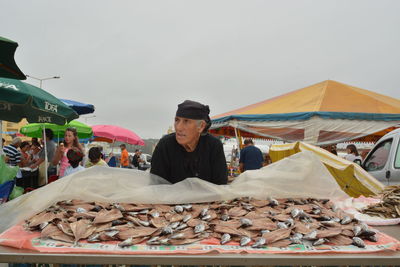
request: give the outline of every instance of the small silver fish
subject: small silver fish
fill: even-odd
[[[184,239],[185,237],[184,233],[177,233],[171,236],[170,235],[170,239]]]
[[[299,233],[295,233],[291,236],[294,238],[302,239],[303,238],[303,234]]]
[[[163,238],[165,239],[160,239],[159,242],[159,244],[164,245],[169,245],[170,242],[168,241],[171,239],[167,238]]]
[[[78,213],[85,213],[88,211],[86,209],[79,207],[76,209],[77,214]]]
[[[269,233],[271,231],[266,229],[265,230],[261,230],[261,235],[265,233]]]
[[[230,234],[225,233],[225,234],[222,235],[220,242],[221,245],[223,245],[230,241],[231,239],[231,238]]]
[[[202,209],[200,214],[202,217],[206,216],[206,215],[208,212],[208,208],[203,208],[205,209]]]
[[[358,225],[357,225],[353,227],[353,232],[355,236],[359,236],[361,234],[362,230],[362,228]]]
[[[87,240],[90,242],[97,242],[99,241],[100,233],[95,233],[91,235],[90,235]]]
[[[259,248],[264,246],[266,242],[265,238],[261,237],[260,238],[259,237],[251,247],[254,248]]]
[[[288,227],[290,227],[294,225],[294,220],[291,218],[290,218],[286,220],[285,223]]]
[[[148,245],[154,245],[159,244],[159,236],[155,236],[153,237],[146,242]]]
[[[194,229],[194,233],[200,233],[204,231],[205,229],[205,225],[203,224],[199,224],[197,225],[196,225]]]
[[[174,208],[175,212],[177,213],[181,213],[185,210],[184,209],[181,205],[176,205]]]
[[[189,226],[185,223],[181,223],[177,228],[176,226],[176,230],[182,230],[188,227]]]
[[[211,219],[211,215],[209,214],[206,215],[201,218],[201,219],[205,221],[207,221]]]
[[[292,218],[296,218],[300,215],[301,211],[299,209],[295,208],[291,210],[291,214]]]
[[[369,236],[373,236],[377,233],[375,231],[368,229],[366,230],[362,230],[362,233],[361,231],[360,236],[366,237]]]
[[[313,209],[312,212],[313,214],[317,215],[321,214],[321,210],[319,209]]]
[[[315,240],[317,236],[317,231],[313,230],[315,231],[313,231],[303,236],[303,239],[310,240]]]
[[[46,221],[46,222],[41,223],[39,226],[40,229],[42,230],[48,226],[49,222]]]
[[[241,218],[240,220],[241,226],[247,227],[248,226],[252,226],[253,224],[253,222],[249,219],[245,218]]]
[[[354,245],[361,248],[365,248],[365,244],[363,240],[361,238],[357,237],[353,237],[352,239],[353,241],[353,245]]]
[[[358,226],[360,226],[362,231],[368,230],[369,228],[369,227],[366,223],[362,222],[358,224],[360,225]]]
[[[193,210],[192,209],[192,205],[190,204],[186,204],[181,206],[186,210],[187,211]]]
[[[320,216],[319,220],[323,221],[327,221],[331,220],[331,217],[324,215],[322,216]]]
[[[324,244],[326,241],[324,238],[319,238],[319,239],[313,242],[313,246],[316,246]]]
[[[289,240],[290,240],[292,244],[302,244],[302,240],[300,238],[290,237]]]
[[[270,197],[268,199],[269,202],[269,206],[274,207],[279,205],[279,202],[277,200]]]
[[[349,216],[344,216],[342,220],[339,222],[343,225],[346,225],[350,223],[352,220]]]
[[[339,209],[338,208],[337,206],[333,204],[331,207],[331,209],[334,213],[335,212]]]
[[[139,211],[139,214],[143,214],[144,215],[148,214],[149,210],[148,209],[144,209],[144,210]]]
[[[112,206],[118,209],[123,212],[126,210],[120,205],[121,204],[115,203],[113,204],[112,205]]]
[[[192,217],[192,215],[190,214],[188,214],[184,216],[182,220],[184,223],[188,222]]]
[[[228,214],[223,214],[221,217],[221,220],[223,221],[227,221],[231,218],[230,217]]]
[[[376,235],[372,235],[370,236],[366,236],[365,238],[370,241],[374,242],[378,242],[378,239]]]
[[[178,221],[176,222],[174,222],[169,225],[169,227],[171,227],[173,229],[177,228],[179,226],[180,222]]]
[[[114,237],[115,235],[119,233],[119,231],[117,230],[110,230],[112,231],[108,231],[104,232],[104,234],[110,237]]]
[[[278,222],[277,225],[278,228],[281,229],[287,229],[288,227],[285,223],[281,222]]]
[[[125,247],[130,246],[134,243],[131,242],[133,241],[132,237],[129,238],[119,243],[118,244],[119,247]]]
[[[254,208],[255,207],[249,204],[245,204],[247,205],[243,205],[243,208],[248,211],[252,211]]]
[[[251,242],[251,238],[247,237],[248,236],[243,236],[240,240],[240,246],[245,246]]]
[[[139,220],[139,223],[144,226],[146,227],[150,226],[150,222],[141,220]]]
[[[168,226],[163,228],[162,229],[161,234],[164,235],[168,235],[173,233],[175,231],[171,228],[173,227]]]
[[[332,217],[331,220],[338,223],[341,222],[340,218],[336,217]]]
[[[131,216],[136,217],[136,215],[140,214],[138,213],[140,212],[127,212],[127,214]]]

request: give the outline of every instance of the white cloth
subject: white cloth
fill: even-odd
[[[356,161],[354,160],[360,160],[358,161],[362,162],[362,160],[361,156],[356,156],[353,154],[347,154],[344,158],[349,161],[354,162]]]
[[[64,173],[64,176],[62,177],[64,177],[73,173],[77,173],[76,172],[86,169],[83,166],[79,165],[75,168],[71,167],[73,166],[68,166]]]

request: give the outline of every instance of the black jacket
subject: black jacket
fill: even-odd
[[[175,133],[172,133],[163,137],[157,145],[152,156],[151,168],[150,172],[162,177],[172,183],[176,183],[190,177],[197,177],[203,180],[216,184],[227,184],[227,166],[222,144],[220,140],[208,134],[200,137],[199,143],[193,152],[187,152],[184,147],[178,144],[175,137]]]

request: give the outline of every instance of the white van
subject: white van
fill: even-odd
[[[391,132],[380,138],[373,148],[369,153],[362,164],[363,168],[367,171],[373,176],[384,184],[389,185],[400,184],[400,129],[397,129]]]

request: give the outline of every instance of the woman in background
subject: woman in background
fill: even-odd
[[[361,165],[362,159],[358,152],[358,151],[355,145],[353,144],[351,144],[346,147],[346,152],[348,153],[345,157],[345,159],[358,164]]]
[[[75,128],[67,128],[64,135],[64,142],[59,145],[56,151],[52,162],[55,167],[58,164],[60,164],[59,173],[59,178],[63,177],[66,169],[70,166],[69,160],[68,160],[67,156],[68,150],[72,148],[76,148],[78,149],[84,154],[82,146],[79,143],[77,135],[77,132]]]

